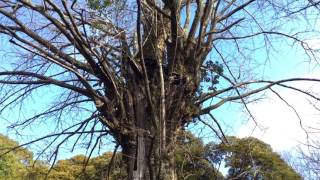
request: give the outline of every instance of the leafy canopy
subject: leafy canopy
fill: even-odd
[[[105,8],[109,6],[110,6],[111,2],[110,0],[88,0],[88,4],[90,8],[96,10],[100,10]]]
[[[276,153],[272,149],[269,145],[263,142],[258,139],[252,137],[242,138],[232,137],[228,137],[228,144],[211,145],[211,150],[210,159],[216,163],[224,160],[228,169],[228,178],[242,179],[247,180],[251,179],[268,180],[266,179],[279,180],[287,179],[294,180],[299,180],[302,178]]]
[[[28,167],[30,166],[32,162],[32,158],[33,154],[28,150],[24,148],[19,148],[12,151],[8,153],[5,153],[9,150],[19,145],[18,144],[18,143],[1,134],[0,135],[0,179],[4,179],[8,180],[15,179],[21,177],[25,177],[27,174]]]

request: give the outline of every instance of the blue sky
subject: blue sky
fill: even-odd
[[[250,136],[254,136],[260,138],[270,144],[277,151],[289,151],[300,142],[306,142],[305,135],[302,131],[299,124],[299,120],[292,109],[287,106],[271,93],[267,91],[263,99],[248,106],[258,123],[262,127],[264,127],[263,131],[255,128],[253,121],[249,119],[248,115],[243,106],[235,103],[228,103],[222,107],[212,112],[220,121],[227,133],[233,135],[237,135],[241,137]],[[293,45],[291,40],[278,39],[274,39],[273,45],[274,49],[267,55],[265,49],[258,50],[250,56],[254,58],[256,64],[250,64],[251,68],[251,72],[256,79],[277,80],[289,78],[302,77],[316,78],[319,71],[319,64],[315,61],[310,59],[305,53],[299,43]],[[292,105],[300,112],[302,119],[306,125],[315,123],[319,117],[315,115],[317,112],[310,104],[307,98],[299,94],[286,89],[276,88],[281,95],[287,98]],[[296,20],[300,23],[292,22],[288,23],[289,25],[279,31],[284,33],[288,29],[294,29],[297,31],[314,30],[318,32],[319,22],[315,20],[310,20],[309,24],[301,20]],[[320,49],[319,34],[315,34],[301,37],[314,49]],[[291,84],[302,89],[308,90],[313,86],[312,90],[318,93],[315,83],[300,83],[291,83]],[[261,46],[261,43],[252,43],[258,46]],[[286,137],[282,134],[286,128]],[[212,136],[208,138],[209,142],[213,138]],[[230,47],[225,49],[230,51]],[[257,42],[260,42],[258,37]],[[269,60],[267,58],[269,54]]]

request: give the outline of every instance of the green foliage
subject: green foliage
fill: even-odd
[[[89,160],[86,167],[84,169],[84,165],[87,159],[88,158],[82,155],[78,155],[66,160],[62,160],[58,161],[56,165],[52,168],[49,175],[48,174],[50,166],[49,164],[43,161],[33,161],[33,157],[31,152],[24,148],[19,148],[0,157],[0,179],[10,180],[17,179],[31,179],[29,180],[44,179],[48,175],[48,180],[100,180],[107,176],[108,165],[112,157],[112,153],[108,152],[100,156],[93,158]],[[114,159],[114,164],[110,170],[110,178],[115,180],[120,179],[125,179],[125,166],[121,166],[121,158],[119,154],[117,154]],[[0,134],[0,154],[1,154],[13,148],[14,147],[18,146],[18,143],[12,140],[7,137]]]
[[[105,8],[109,6],[110,6],[111,2],[110,0],[88,0],[88,4],[90,8],[96,10],[100,10]]]
[[[19,148],[15,150],[5,154],[4,153],[13,148],[19,145],[18,144],[18,143],[1,134],[0,135],[0,179],[4,179],[8,180],[20,178],[22,177],[26,177],[28,171],[28,167],[31,165],[32,157],[32,153],[26,149],[24,148]]]
[[[207,60],[203,69],[201,69],[201,83],[199,88],[197,92],[198,95],[200,95],[204,92],[211,91],[216,91],[216,87],[219,83],[220,76],[224,74],[223,64],[222,64],[217,61]]]
[[[178,145],[176,151],[176,166],[179,179],[193,180],[210,179],[223,179],[223,177],[212,165],[206,158],[208,151],[201,140],[195,137],[189,132],[184,132],[179,135],[178,140]],[[86,157],[82,155],[78,155],[66,160],[60,160],[53,168],[49,175],[49,180],[88,180],[86,179],[95,180],[106,179],[110,161],[112,157],[112,152],[107,152],[100,156],[92,158],[89,160],[87,165],[84,170],[84,166],[86,159]],[[110,171],[110,180],[126,179],[126,167],[121,160],[121,153],[116,153],[112,167]],[[33,173],[38,175],[42,173],[40,172],[36,173]]]
[[[100,156],[92,158],[88,161],[86,166],[87,157],[82,155],[78,155],[66,160],[61,160],[53,167],[52,171],[49,176],[49,179],[54,179],[77,180],[86,180],[88,179],[93,180],[97,180],[106,179],[107,176],[108,166],[112,156],[112,153],[108,152]],[[124,178],[125,174],[124,175],[125,169],[120,167],[120,158],[118,153],[114,159],[113,168],[110,172],[110,179],[115,179],[113,180]]]
[[[69,159],[63,160],[58,161],[56,165],[53,166],[49,174],[48,174],[49,170],[49,165],[41,161],[37,162],[33,168],[29,170],[28,177],[30,179],[44,179],[48,175],[48,179],[51,180],[97,180],[106,179],[108,170],[108,166],[112,156],[112,153],[108,152],[100,156],[92,158],[87,162],[87,157],[83,155],[77,155]],[[120,155],[118,154],[114,157],[114,162],[112,167],[110,170],[110,180],[125,179],[126,175],[125,166],[121,166]]]
[[[302,179],[292,168],[285,163],[277,153],[273,152],[271,146],[255,138],[251,137],[241,139],[234,137],[228,137],[229,144],[221,144],[212,146],[212,151],[211,158],[213,162],[222,161],[220,160],[224,159],[227,167],[229,167],[228,177],[233,178],[247,180],[253,179],[264,180],[272,179],[273,180],[284,180],[282,179],[298,180]]]
[[[253,137],[244,138],[228,137],[229,144],[212,144],[204,145],[201,139],[197,138],[189,132],[181,131],[177,138],[177,144],[175,154],[176,171],[179,179],[193,180],[210,179],[220,180],[225,178],[214,166],[224,161],[229,170],[226,178],[233,178],[243,180],[249,180],[253,179],[262,180],[281,180],[285,179],[296,180],[302,179],[296,172],[281,159],[279,155],[275,153],[269,145]],[[48,176],[48,180],[97,180],[106,179],[112,155],[110,151],[99,156],[92,158],[88,162],[86,156],[82,155],[78,155],[66,160],[60,160],[53,167]],[[49,165],[43,161],[33,161],[31,152],[24,148],[20,148],[0,157],[0,179],[12,180],[15,179],[44,179],[49,171]],[[122,163],[121,153],[117,153],[113,160],[113,164],[110,170],[110,180],[125,179],[126,175],[126,166]],[[0,134],[0,152],[5,152],[9,149],[18,146],[18,143]],[[85,162],[88,164],[84,167]]]
[[[176,170],[178,175],[178,179],[194,180],[211,179],[220,180],[218,179],[223,179],[223,175],[217,170],[213,166],[211,162],[207,160],[207,155],[210,149],[207,148],[203,143],[201,139],[197,138],[189,132],[183,132],[180,133],[177,139],[177,144],[175,153]]]
[[[32,166],[28,168],[28,172],[26,176],[27,178],[25,179],[32,180],[45,179],[45,178],[48,173],[49,168],[49,164],[45,163],[47,162],[41,161],[35,161]]]
[[[194,180],[209,179],[224,179],[220,172],[217,171],[210,162],[206,159],[206,155],[209,149],[205,147],[202,141],[198,138],[194,137],[190,132],[184,132],[179,135],[178,140],[175,159],[176,159],[176,170],[178,175],[178,179]],[[52,171],[49,176],[49,179],[80,180],[87,180],[85,179],[96,180],[105,179],[107,176],[108,165],[112,157],[112,152],[108,152],[100,156],[90,159],[84,171],[83,165],[87,157],[80,155],[76,156],[70,159],[58,161],[57,165],[54,166]],[[126,167],[121,160],[121,153],[117,153],[114,159],[114,163],[110,172],[110,178],[115,180],[120,179],[125,179],[126,175]]]

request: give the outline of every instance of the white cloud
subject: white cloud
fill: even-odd
[[[297,116],[294,110],[281,100],[278,96],[269,91],[267,95],[269,98],[254,104],[250,104],[249,108],[254,116],[259,125],[260,126],[255,128],[255,123],[251,120],[239,128],[237,135],[240,137],[253,136],[258,138],[271,145],[275,151],[287,151],[299,144],[299,142],[306,142],[306,134],[300,124],[300,120]],[[286,89],[278,89],[279,94],[292,106],[296,109],[301,119],[302,126],[307,130],[312,130],[308,127],[316,127],[320,128],[320,111],[316,110],[307,97],[299,93]],[[320,84],[316,85],[314,82],[313,84],[300,82],[299,83],[290,84],[300,88],[301,88],[320,92]],[[312,77],[320,77],[319,75]]]
[[[320,48],[320,39],[309,39],[311,40],[306,40],[306,42],[310,48],[314,49],[315,50],[319,50]]]

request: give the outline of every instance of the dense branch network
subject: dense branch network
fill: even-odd
[[[246,61],[256,49],[251,44],[262,43],[267,52],[272,48],[272,39],[280,37],[297,44],[314,58],[313,50],[303,39],[303,33],[289,33],[269,24],[274,17],[273,11],[280,11],[278,6],[282,6],[282,12],[294,15],[312,7],[317,7],[318,3],[307,5],[299,10],[270,1],[246,0],[237,1],[211,0],[158,1],[148,0],[126,1],[111,1],[107,6],[94,8],[82,1],[60,1],[46,0],[35,2],[24,0],[12,1],[0,0],[0,32],[2,37],[10,42],[16,48],[14,61],[18,62],[10,70],[5,64],[0,73],[0,85],[7,93],[1,97],[2,111],[18,102],[24,102],[28,96],[40,89],[53,86],[62,98],[33,116],[16,123],[11,127],[27,126],[37,119],[59,114],[57,124],[66,119],[61,114],[67,110],[74,109],[89,114],[88,118],[75,123],[68,128],[60,128],[61,132],[48,135],[48,138],[64,136],[63,140],[56,147],[60,147],[69,137],[85,134],[98,134],[96,143],[87,146],[95,148],[102,136],[111,135],[130,158],[129,149],[138,146],[146,146],[151,153],[154,144],[160,144],[159,154],[155,153],[158,158],[171,149],[174,144],[175,135],[177,131],[197,119],[207,125],[222,141],[226,141],[223,130],[211,112],[228,102],[241,102],[253,118],[247,104],[252,96],[276,86],[287,88],[300,92],[314,99],[319,99],[313,94],[288,85],[292,81],[320,82],[318,79],[302,78],[295,78],[276,81],[265,80],[261,78],[252,78],[246,71]],[[266,15],[260,12],[265,8],[271,11]],[[278,22],[284,22],[288,17],[283,16]],[[201,117],[212,119],[210,123]],[[139,157],[139,151],[132,153]],[[150,145],[138,144],[142,142]],[[209,103],[212,99],[215,103]],[[141,140],[147,137],[147,141]]]

